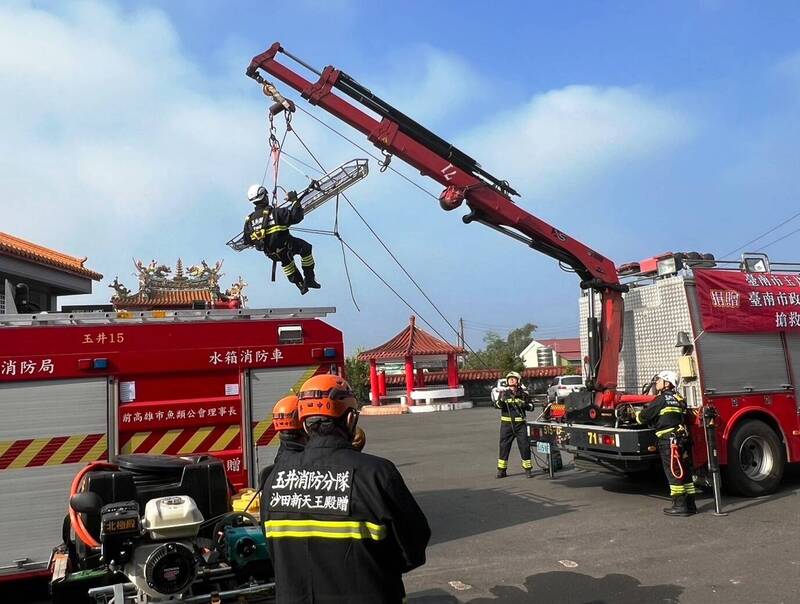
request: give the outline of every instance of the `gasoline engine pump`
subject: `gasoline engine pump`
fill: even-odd
[[[265,536],[256,517],[246,513],[231,511],[229,486],[221,462],[208,456],[184,457],[140,455],[119,456],[116,464],[100,463],[91,464],[79,472],[73,481],[64,529],[64,542],[54,553],[52,592],[54,604],[73,604],[79,602],[111,604],[175,602],[202,603],[233,602],[272,602],[274,591],[273,574]]]

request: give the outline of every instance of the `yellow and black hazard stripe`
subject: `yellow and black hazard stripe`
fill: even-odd
[[[0,470],[13,470],[26,468],[78,463],[85,463],[107,459],[107,439],[105,434],[83,434],[81,435],[61,436],[0,442]]]
[[[351,539],[380,541],[386,538],[388,529],[385,525],[362,521],[331,521],[309,520],[269,520],[264,523],[267,538],[277,539],[282,538],[312,538],[335,539]]]
[[[301,257],[301,265],[305,268],[312,268],[315,266],[315,262],[313,256],[314,255],[309,254],[309,255]]]
[[[148,431],[124,434],[120,434],[120,452],[125,454],[136,453],[183,455],[195,453],[217,452],[239,447],[239,439],[241,432],[240,425],[207,426],[178,429]]]

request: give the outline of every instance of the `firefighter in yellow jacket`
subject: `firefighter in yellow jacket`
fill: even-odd
[[[521,376],[518,372],[512,371],[506,375],[506,389],[501,390],[494,404],[501,412],[499,451],[496,478],[503,478],[507,477],[508,459],[513,441],[516,440],[522,461],[522,467],[528,477],[532,477],[532,468],[530,442],[526,420],[526,411],[533,411],[533,406],[530,397],[521,384]]]
[[[663,510],[666,515],[679,517],[692,515],[697,512],[695,500],[696,490],[692,475],[693,467],[691,453],[691,443],[686,419],[687,409],[684,399],[675,389],[679,380],[676,372],[667,370],[656,375],[655,389],[658,394],[657,398],[635,414],[637,424],[652,426],[656,429],[658,449],[664,470],[669,483],[672,506]]]

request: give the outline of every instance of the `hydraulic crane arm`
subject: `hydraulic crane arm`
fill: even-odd
[[[581,287],[589,290],[589,359],[587,370],[587,386],[598,393],[597,403],[605,406],[611,403],[617,383],[617,369],[622,339],[623,293],[627,288],[619,282],[615,265],[607,258],[514,204],[509,197],[517,194],[508,183],[489,174],[472,158],[379,98],[342,71],[330,66],[319,72],[287,52],[276,42],[266,52],[254,57],[246,74],[264,83],[257,70],[263,70],[297,91],[312,104],[317,105],[359,131],[388,156],[396,156],[445,187],[439,203],[445,211],[455,209],[465,201],[471,212],[462,218],[465,223],[476,221],[521,241],[527,245],[572,267],[581,278]],[[319,79],[313,83],[275,59],[279,52],[318,75]],[[600,293],[601,309],[599,322],[594,311],[594,292]],[[377,118],[334,93],[334,89],[363,106]]]

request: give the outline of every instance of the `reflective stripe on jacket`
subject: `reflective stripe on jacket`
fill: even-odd
[[[281,458],[270,475],[262,495],[261,513],[275,570],[277,604],[311,603],[398,604],[406,597],[401,575],[423,564],[430,530],[426,519],[394,465],[387,460],[356,451],[342,434],[322,436],[313,432],[302,453]]]
[[[494,404],[494,407],[501,410],[501,421],[507,422],[511,422],[513,417],[513,422],[524,422],[526,418],[526,410],[533,410],[533,406],[531,402],[530,397],[524,389],[518,387],[514,389],[509,388],[500,392],[498,399]]]
[[[638,424],[654,427],[659,438],[667,437],[680,427],[685,430],[686,421],[685,417],[686,411],[685,401],[679,394],[672,391],[665,391],[636,414],[636,420]]]

